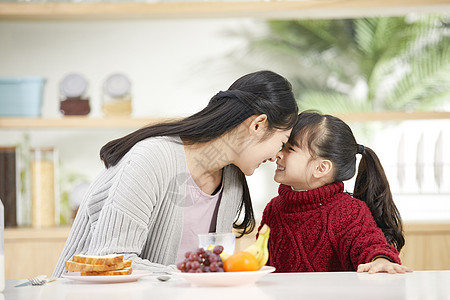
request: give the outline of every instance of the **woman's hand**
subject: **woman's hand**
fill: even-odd
[[[406,266],[405,266],[394,263],[384,258],[378,258],[373,261],[369,263],[359,265],[357,271],[358,273],[367,272],[370,274],[372,274],[380,272],[386,272],[392,274],[410,272],[414,271]]]

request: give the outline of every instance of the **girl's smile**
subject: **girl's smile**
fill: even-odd
[[[277,162],[277,167],[276,172],[280,172],[285,170],[285,167],[278,163],[278,160]]]
[[[311,182],[313,178],[313,172],[316,160],[312,159],[310,152],[305,147],[301,148],[288,143],[284,145],[282,149],[277,154],[277,161],[276,159],[277,168],[275,172],[274,180],[279,183],[289,185],[298,190],[313,189]]]

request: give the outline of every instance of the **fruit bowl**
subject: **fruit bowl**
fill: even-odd
[[[174,272],[171,274],[183,277],[191,284],[195,286],[233,286],[253,284],[265,275],[275,271],[275,268],[271,266],[263,266],[260,270],[256,271],[236,272],[221,272],[199,273],[194,273]]]

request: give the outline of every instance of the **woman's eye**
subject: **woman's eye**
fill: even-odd
[[[288,151],[296,151],[291,147],[287,148],[290,150]]]
[[[283,150],[286,145],[285,143],[282,143],[282,145],[280,149],[281,150]]]

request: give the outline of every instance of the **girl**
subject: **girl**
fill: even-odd
[[[288,142],[277,155],[277,168],[274,180],[280,183],[279,194],[265,208],[261,224],[267,224],[271,229],[271,236],[269,242],[269,264],[275,267],[280,272],[345,271],[403,273],[411,269],[400,265],[398,253],[404,244],[400,215],[393,201],[386,175],[377,156],[370,148],[357,144],[350,127],[338,118],[313,112],[303,112],[299,116]],[[355,175],[357,153],[362,156],[355,185],[353,197],[344,192],[343,181],[351,179]]]
[[[184,119],[142,128],[126,136],[108,143],[99,151],[106,168],[92,183],[79,209],[70,234],[54,271],[54,276],[60,276],[64,270],[64,262],[75,254],[102,255],[113,253],[125,254],[125,258],[133,261],[133,268],[163,271],[166,265],[174,264],[182,258],[186,250],[198,247],[197,234],[211,232],[231,232],[233,228],[240,229],[242,235],[252,231],[255,225],[251,200],[244,175],[251,175],[258,166],[267,160],[273,161],[282,144],[287,141],[298,114],[297,106],[289,82],[278,74],[268,71],[259,71],[242,77],[232,84],[228,90],[217,93],[202,111]],[[246,212],[241,223],[236,222],[242,211]]]

